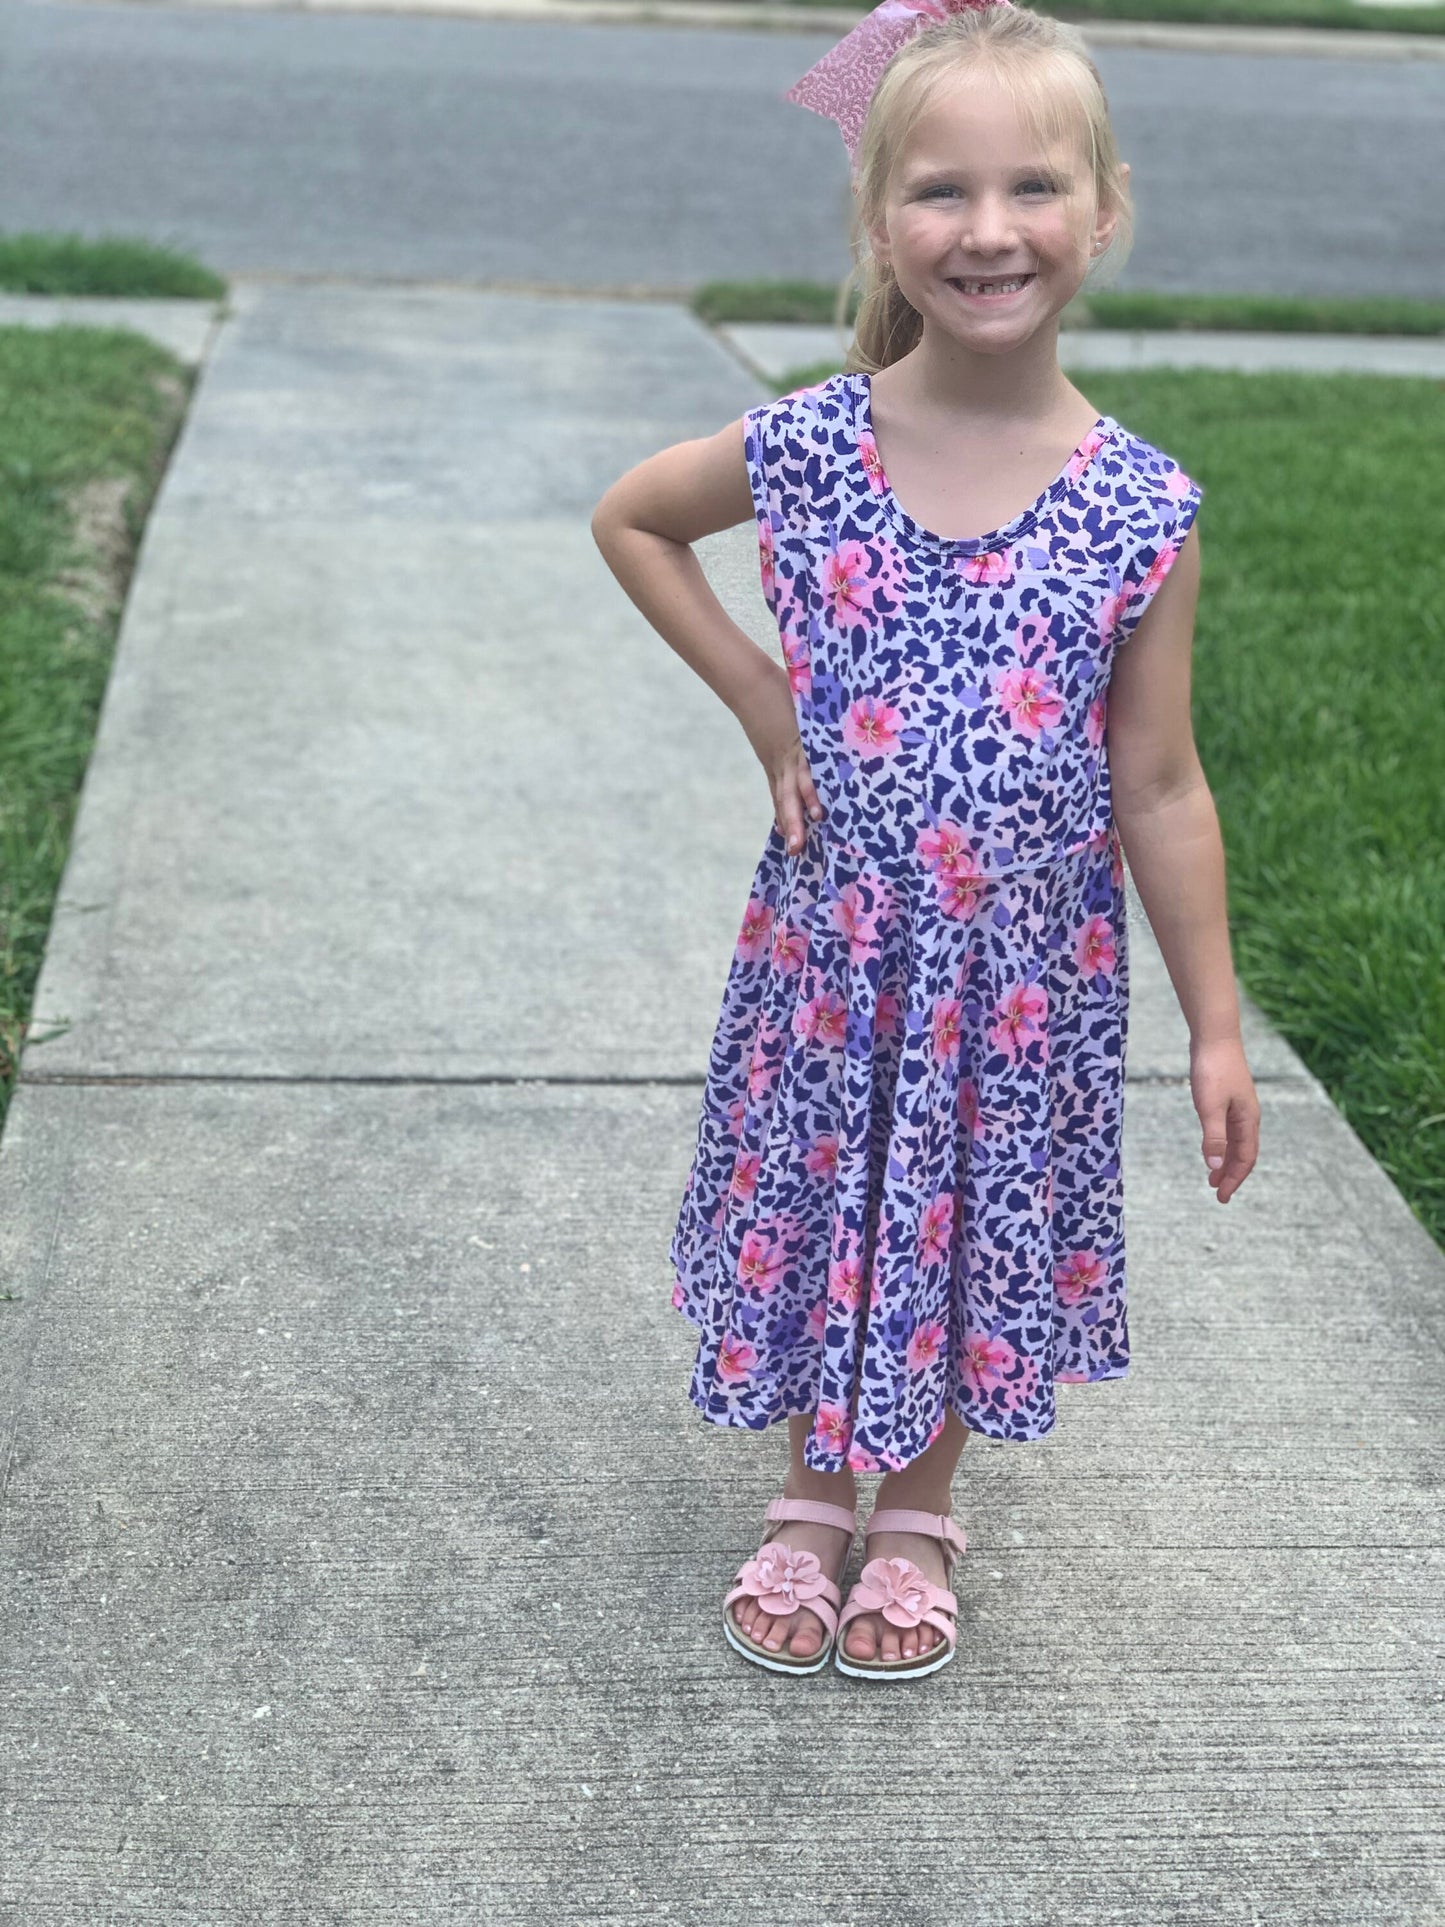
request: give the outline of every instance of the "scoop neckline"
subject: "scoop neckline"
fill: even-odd
[[[1079,440],[1054,479],[1035,500],[1007,522],[977,537],[947,538],[916,521],[897,498],[879,459],[876,490],[889,519],[913,541],[944,551],[985,552],[1012,541],[1031,530],[1055,501],[1072,493],[1092,465],[1101,447],[1111,438],[1119,425],[1113,417],[1100,413]],[[876,452],[871,405],[871,374],[861,370],[851,377],[853,385],[852,417],[854,433],[854,450],[861,467],[863,459],[858,437],[866,433]],[[1096,433],[1102,437],[1081,469],[1072,473],[1074,463]],[[875,486],[869,478],[864,485]]]

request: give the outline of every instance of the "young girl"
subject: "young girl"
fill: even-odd
[[[1123,849],[1189,1024],[1191,1084],[1209,1182],[1226,1202],[1256,1161],[1258,1104],[1241,1044],[1217,814],[1191,738],[1190,657],[1199,572],[1199,486],[1169,456],[1093,406],[1058,365],[1058,319],[1100,255],[1129,230],[1130,205],[1099,76],[1076,30],[1015,5],[984,5],[911,31],[874,86],[852,34],[816,72],[856,153],[854,179],[864,290],[848,371],[645,461],[606,492],[592,524],[602,554],[637,607],[736,714],[769,778],[775,815],[729,972],[673,1254],[676,1304],[701,1334],[690,1397],[712,1423],[757,1430],[787,1418],[792,1460],[764,1542],[727,1594],[722,1621],[731,1646],[771,1670],[896,1678],[932,1673],[953,1657],[957,1606],[948,1582],[966,1540],[951,1516],[951,1479],[967,1437],[1036,1441],[1055,1426],[1055,1384],[1122,1378],[1129,1364],[1121,1172],[1127,965]],[[753,644],[711,594],[690,543],[754,516],[785,668]],[[859,1472],[883,1471],[860,1580],[842,1605]]]

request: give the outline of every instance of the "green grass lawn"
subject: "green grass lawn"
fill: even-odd
[[[1090,401],[1175,456],[1205,489],[1199,524],[1204,574],[1196,633],[1193,712],[1197,745],[1218,806],[1226,849],[1235,958],[1240,981],[1314,1073],[1438,1242],[1445,1246],[1445,723],[1445,614],[1440,595],[1440,505],[1445,495],[1445,385],[1427,379],[1152,369],[1075,372]],[[794,372],[776,385],[779,393],[836,371],[833,362]]]
[[[141,529],[183,415],[191,379],[189,371],[152,343],[126,332],[67,327],[48,330],[0,327],[0,1120],[8,1107],[15,1066],[113,651],[120,603]]]
[[[0,290],[49,295],[219,299],[226,293],[227,283],[191,257],[144,241],[121,238],[91,240],[75,235],[20,232],[0,236]]]
[[[1103,289],[1076,298],[1063,311],[1060,325],[1070,328],[1239,330],[1433,336],[1445,335],[1445,301],[1389,297],[1285,297],[1266,295],[1203,294]],[[755,322],[830,325],[834,322],[838,285],[802,280],[760,280],[748,282],[710,282],[697,289],[690,300],[693,312],[710,325]],[[856,292],[847,307],[850,323],[856,310]]]

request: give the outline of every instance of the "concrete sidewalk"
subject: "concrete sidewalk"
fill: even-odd
[[[763,390],[679,307],[391,288],[242,285],[210,357],[142,548],[36,1002],[37,1026],[0,1148],[4,1465],[0,1919],[33,1926],[535,1922],[1053,1927],[1441,1921],[1439,1428],[1444,1259],[1311,1077],[1250,1008],[1246,1039],[1264,1107],[1261,1165],[1224,1213],[1201,1176],[1181,1020],[1136,903],[1126,1136],[1133,1368],[1111,1387],[1063,1386],[1056,1433],[1031,1447],[971,1443],[959,1475],[961,1662],[916,1690],[767,1677],[734,1658],[716,1628],[722,1593],[778,1481],[779,1439],[714,1433],[685,1404],[691,1333],[669,1308],[666,1245],[690,1154],[701,1071],[744,892],[770,818],[765,787],[733,719],[643,625],[592,551],[586,519],[606,482],[662,442],[712,430]],[[706,544],[708,568],[741,621],[766,634],[750,529]]]
[[[1224,368],[1245,372],[1289,370],[1311,373],[1355,372],[1445,379],[1445,338],[1232,330],[1137,330],[1094,328],[1060,330],[1058,349],[1060,365],[1070,369],[1126,369],[1163,366]],[[794,371],[830,361],[842,364],[852,334],[829,325],[730,323],[716,330],[751,371],[776,383]]]

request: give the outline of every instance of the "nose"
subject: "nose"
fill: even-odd
[[[965,225],[964,245],[979,256],[990,256],[1011,248],[1016,240],[1017,226],[1015,210],[1008,197],[990,193],[982,196],[973,203],[972,217]]]

